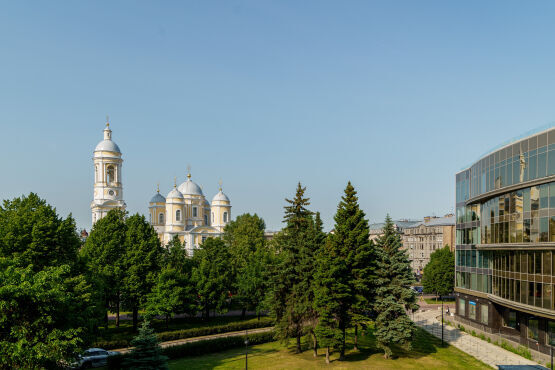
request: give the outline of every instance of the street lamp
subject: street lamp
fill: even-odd
[[[549,336],[550,340],[549,344],[550,346],[550,366],[551,370],[553,370],[554,366],[553,361],[553,347],[552,340],[553,340],[552,336],[553,332],[552,330],[548,328],[549,332],[550,332]]]
[[[442,348],[444,345],[444,328],[443,330],[444,322],[444,317],[443,319],[444,312],[442,296],[440,294],[441,308],[442,314],[441,331],[441,344]]]
[[[249,369],[248,368],[248,343],[249,345],[248,336],[248,329],[246,329],[245,346],[246,346],[245,359],[245,370]]]

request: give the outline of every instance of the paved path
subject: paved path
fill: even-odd
[[[209,340],[218,338],[227,337],[240,336],[245,335],[245,329],[240,331],[229,332],[203,336],[195,337],[176,340],[163,342],[159,344],[162,348],[169,347],[177,345],[205,340]],[[262,333],[271,331],[274,327],[266,327],[264,328],[251,329],[247,331],[250,334]],[[123,353],[129,352],[132,348],[123,348],[112,350],[118,352]]]
[[[501,369],[505,366],[510,366],[521,365],[520,369],[546,369],[535,362],[508,351],[500,347],[461,331],[453,327],[444,325],[444,340],[453,346],[497,369]],[[427,311],[414,313],[413,319],[417,325],[441,339],[441,322],[435,318],[442,313],[437,310],[431,310]]]

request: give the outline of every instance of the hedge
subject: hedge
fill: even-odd
[[[191,356],[197,356],[222,351],[233,348],[245,346],[245,340],[248,336],[242,335],[240,336],[234,336],[203,340],[166,347],[162,349],[162,353],[170,359],[174,359]],[[273,331],[258,333],[248,335],[249,345],[255,345],[275,341]],[[121,369],[124,360],[129,354],[121,354],[108,357],[108,369]]]
[[[203,327],[164,332],[157,333],[158,340],[162,342],[181,339],[210,335],[242,330],[259,328],[271,326],[273,325],[273,319],[269,317],[262,317],[258,320],[252,320],[240,322],[234,322],[222,325]],[[121,339],[120,340],[106,341],[99,341],[95,342],[94,346],[99,348],[108,349],[123,348],[128,347],[131,340]]]

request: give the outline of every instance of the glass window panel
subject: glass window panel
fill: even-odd
[[[537,157],[535,154],[535,149],[533,152],[532,150],[528,160],[528,180],[533,180],[537,178]]]
[[[539,240],[539,218],[532,218],[531,220],[530,233],[530,241],[534,243],[537,243]]]
[[[548,184],[544,184],[539,187],[540,205],[540,209],[543,209],[548,208],[549,200],[548,192],[549,188]]]
[[[550,240],[551,242],[555,242],[555,216],[551,216],[550,221],[550,226],[549,224],[550,230]]]
[[[548,309],[550,309],[551,305],[551,299],[552,293],[551,288],[552,290],[552,285],[550,284],[545,284],[544,282],[543,287],[543,308]]]
[[[469,315],[468,315],[470,319],[476,320],[476,302],[473,301],[469,301],[469,306],[468,304],[469,310]]]
[[[549,321],[548,323],[548,327],[547,338],[546,343],[548,343],[552,346],[555,346],[555,322],[553,321]]]
[[[489,308],[488,304],[481,304],[480,306],[481,318],[481,322],[487,325],[489,321]],[[555,324],[554,322],[553,329],[552,328],[554,334],[555,332]]]
[[[507,319],[507,325],[505,325],[512,328],[516,328],[517,326],[517,318],[516,311],[511,311],[513,310],[509,311]]]
[[[526,188],[525,190],[524,188],[522,192],[523,196],[523,212],[529,212],[530,210],[530,202],[531,190],[530,188]]]
[[[552,266],[551,257],[551,252],[543,252],[543,275],[551,275],[551,264]]]
[[[461,316],[465,316],[465,307],[466,303],[464,299],[460,298],[459,299],[458,310],[458,314]]]
[[[547,217],[543,217],[541,218],[540,219],[540,223],[539,238],[540,242],[548,242],[549,240],[549,218]]]
[[[520,272],[521,270],[521,262],[520,264],[521,259],[520,252],[515,252],[515,270],[516,272]]]
[[[521,288],[520,302],[526,304],[527,302],[527,285],[528,285],[526,281],[522,281],[520,282]]]
[[[528,338],[532,339],[537,341],[539,338],[539,330],[538,332],[539,324],[538,319],[533,318],[529,318],[528,323]]]
[[[530,188],[530,206],[532,211],[540,209],[539,208],[539,187],[535,186],[534,186]]]
[[[534,293],[535,291],[534,282],[528,282],[528,300],[527,304],[534,306]]]
[[[547,153],[543,152],[545,153],[538,154],[537,159],[538,157],[537,167],[538,165],[537,176],[538,178],[545,177],[546,175],[546,163]]]
[[[542,307],[542,283],[535,283],[535,306],[540,307]]]
[[[524,219],[523,222],[523,242],[530,242],[531,238],[531,223],[530,219]]]
[[[541,274],[542,261],[541,260],[542,255],[541,252],[535,252],[534,255],[535,256],[534,271],[535,274]]]
[[[555,151],[553,150],[548,152],[548,175],[554,175],[555,173]]]

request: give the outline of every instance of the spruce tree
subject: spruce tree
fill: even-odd
[[[392,354],[391,345],[395,344],[410,350],[416,327],[407,314],[407,311],[414,311],[419,307],[416,303],[416,297],[414,291],[409,287],[415,282],[406,250],[402,249],[401,238],[388,214],[386,218],[382,236],[378,240],[378,245],[376,249],[378,266],[375,309],[377,316],[375,320],[377,345],[384,351],[384,358],[390,358]]]
[[[138,370],[143,369],[168,369],[167,361],[167,357],[161,354],[161,348],[159,345],[157,337],[153,330],[150,326],[148,321],[144,321],[139,331],[138,336],[134,338],[131,342],[132,349],[128,358],[126,358],[123,364],[123,368],[136,369]]]
[[[278,257],[276,263],[273,274],[273,284],[271,298],[271,310],[276,319],[276,336],[283,341],[292,337],[296,338],[296,352],[301,353],[301,338],[303,334],[303,325],[312,315],[313,297],[311,284],[314,276],[314,255],[315,249],[312,213],[306,208],[310,204],[309,199],[304,196],[306,189],[299,183],[293,200],[285,199],[289,205],[285,207],[284,221],[287,225],[276,239]]]
[[[341,340],[339,344],[340,360],[344,359],[345,351],[345,337],[346,329],[353,323],[357,324],[364,319],[369,320],[365,315],[370,314],[370,296],[373,272],[373,249],[369,239],[369,228],[364,213],[359,207],[355,189],[349,181],[334,218],[335,222],[334,232],[329,234],[323,253],[319,253],[317,292],[317,308],[321,314],[322,322],[319,323],[319,332],[323,333],[323,325],[329,325],[327,329],[335,337],[335,326],[341,333]],[[335,322],[328,321],[328,317],[333,317]]]

